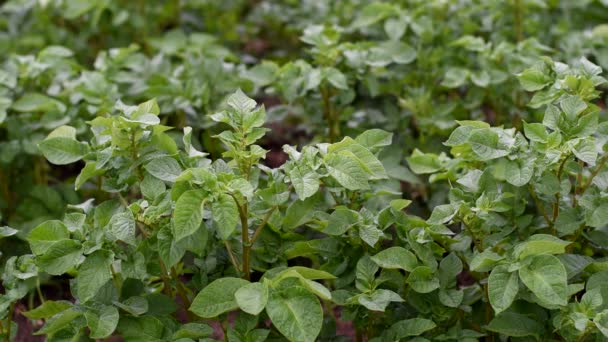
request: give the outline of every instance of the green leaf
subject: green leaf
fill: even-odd
[[[568,293],[567,278],[567,274],[564,266],[556,257],[551,255],[541,254],[528,257],[528,261],[523,267],[519,269],[519,276],[523,283],[544,303],[551,305],[556,305],[563,306],[567,305]]]
[[[90,179],[93,177],[103,174],[103,170],[97,170],[97,162],[88,161],[85,165],[81,170],[75,181],[75,189],[78,190]]]
[[[410,157],[406,159],[410,168],[414,173],[421,174],[425,174],[434,173],[441,170],[442,166],[437,155],[433,154],[426,154],[421,152],[417,149],[415,149]]]
[[[335,68],[331,67],[327,67],[322,70],[323,77],[334,87],[338,89],[344,90],[348,89],[348,85],[347,80],[344,74],[339,70]]]
[[[524,122],[524,131],[526,136],[529,140],[542,143],[546,143],[548,139],[548,134],[546,130],[545,126],[539,123],[530,123]]]
[[[259,283],[251,283],[244,286],[240,288],[235,292],[235,296],[236,302],[241,309],[246,312],[252,315],[258,315],[265,307],[268,301],[268,288],[265,284],[257,282]]]
[[[17,234],[18,232],[18,230],[12,228],[7,226],[0,226],[0,239],[7,237],[13,236]]]
[[[90,333],[89,337],[96,339],[103,339],[110,336],[113,333],[117,326],[119,321],[119,312],[115,307],[111,306],[103,306],[98,314],[90,311],[86,311],[85,315],[88,325],[90,329]]]
[[[370,26],[386,18],[398,14],[397,10],[392,4],[386,3],[377,2],[373,2],[362,8],[357,17],[354,21],[352,25],[355,28],[360,28]]]
[[[466,69],[457,67],[452,67],[447,70],[441,83],[444,86],[448,88],[457,88],[465,84],[466,80],[469,76],[470,72]]]
[[[283,219],[283,229],[288,230],[292,230],[308,222],[312,219],[313,215],[313,210],[315,205],[318,201],[316,197],[310,197],[305,200],[297,200],[292,203],[288,208]]]
[[[226,277],[215,280],[208,285],[195,297],[189,310],[203,318],[213,318],[223,313],[237,309],[239,307],[235,298],[235,293],[242,287],[250,283],[249,282],[240,278]]]
[[[182,170],[178,162],[174,158],[168,157],[163,157],[159,158],[155,158],[147,164],[145,166],[146,171],[153,176],[161,180],[170,182],[174,182],[180,174],[181,174]]]
[[[342,141],[333,144],[328,147],[328,153],[345,153],[349,155],[352,153],[359,163],[362,168],[369,174],[371,179],[382,179],[387,178],[386,172],[382,163],[378,160],[374,154],[351,138],[346,136]]]
[[[11,99],[6,97],[1,97],[0,95],[0,124],[1,124],[5,121],[7,114],[7,110],[10,108],[11,104]]]
[[[175,209],[173,213],[173,219],[172,230],[175,240],[179,241],[186,237],[191,235],[199,229],[203,218],[203,211],[205,200],[205,194],[199,190],[188,190],[179,197],[175,205]]]
[[[439,288],[440,284],[439,279],[435,277],[433,270],[427,266],[418,266],[411,272],[406,281],[410,286],[413,290],[419,293],[429,293]]]
[[[355,138],[356,142],[368,149],[378,148],[380,147],[389,146],[392,142],[393,134],[383,130],[379,129],[371,129],[365,131]]]
[[[186,237],[178,241],[174,237],[171,230],[171,226],[165,225],[157,232],[157,243],[159,255],[167,268],[170,268],[177,264],[182,258],[186,252],[185,246],[190,239],[198,237],[196,233]],[[200,241],[196,241],[196,243],[205,243],[205,239]],[[200,229],[196,232],[205,231],[207,230]]]
[[[292,266],[287,269],[279,274],[277,278],[281,277],[281,274],[291,272],[295,272],[300,276],[306,279],[313,280],[322,280],[335,279],[336,277],[328,272],[316,269],[300,266]]]
[[[81,262],[82,247],[80,241],[65,239],[64,240],[60,240],[54,243],[46,250],[44,254],[36,258],[36,263],[43,271],[52,275],[60,275],[67,272]]]
[[[66,108],[64,104],[54,99],[42,94],[38,93],[27,93],[12,104],[12,109],[18,112],[44,112],[53,111],[64,112]]]
[[[318,191],[320,184],[319,180],[320,176],[313,170],[305,166],[300,165],[296,164],[288,171],[288,175],[291,182],[297,195],[300,200],[304,200],[314,195]]]
[[[571,119],[577,117],[581,113],[588,107],[586,103],[578,96],[574,95],[568,95],[563,97],[560,103],[560,105],[565,114]]]
[[[531,255],[544,254],[561,254],[566,252],[566,247],[571,244],[571,242],[565,241],[551,235],[545,234],[536,234],[531,236],[528,240],[515,246],[513,254],[517,259],[522,260]]]
[[[220,194],[215,202],[212,203],[211,211],[212,213],[213,219],[217,224],[219,236],[223,240],[228,240],[232,234],[234,232],[239,221],[239,213],[236,202],[232,197],[226,194]]]
[[[505,177],[506,181],[515,186],[521,187],[527,184],[531,179],[534,173],[534,160],[527,158],[525,159],[507,160],[505,168]]]
[[[164,182],[157,178],[150,175],[146,173],[146,174],[143,180],[140,184],[140,189],[144,197],[149,200],[154,200],[158,196],[166,191],[166,187]]]
[[[239,89],[235,93],[231,94],[227,99],[226,103],[232,108],[237,111],[241,113],[247,113],[252,110],[257,106],[256,102],[250,98]]]
[[[88,153],[88,145],[77,141],[75,129],[69,126],[61,126],[50,133],[47,138],[40,142],[38,145],[45,158],[50,162],[57,165],[66,165],[78,161]]]
[[[460,47],[464,48],[469,51],[480,52],[485,51],[486,45],[483,38],[475,36],[469,35],[464,35],[450,44],[450,46]]]
[[[386,333],[387,337],[390,341],[399,341],[405,338],[413,336],[419,336],[430,330],[434,329],[437,325],[432,321],[427,319],[421,318],[415,318],[411,319],[403,320],[393,324]]]
[[[599,205],[595,210],[587,212],[586,217],[586,224],[591,227],[598,228],[605,226],[608,221],[608,202],[604,202]]]
[[[387,249],[380,252],[371,258],[379,267],[390,269],[402,269],[408,272],[412,272],[418,265],[418,263],[415,255],[409,251],[404,248],[400,247],[392,247]]]
[[[31,231],[27,238],[31,249],[34,254],[37,255],[43,254],[57,241],[69,238],[69,232],[64,223],[58,220],[53,220],[42,223]]]
[[[511,312],[503,312],[495,317],[486,327],[487,330],[508,336],[516,337],[533,336],[540,337],[544,332],[543,324],[522,314]]]
[[[139,316],[144,314],[149,311],[149,306],[148,302],[145,298],[138,296],[129,297],[129,298],[123,302],[113,301],[113,304],[118,307],[125,311],[134,316]]]
[[[451,289],[439,288],[439,301],[444,305],[452,308],[456,308],[460,306],[464,298],[464,291],[461,289]]]
[[[300,283],[307,289],[312,293],[324,300],[331,300],[332,298],[331,292],[323,285],[317,282],[302,278],[300,278]]]
[[[116,240],[122,241],[135,247],[136,242],[135,240],[136,226],[135,219],[132,212],[128,209],[124,211],[113,216],[112,217],[109,224],[109,231]]]
[[[442,224],[450,221],[457,213],[459,209],[457,205],[451,204],[440,205],[435,207],[430,217],[426,222],[433,225],[436,224]]]
[[[598,314],[593,318],[593,321],[595,325],[605,337],[608,337],[608,310],[604,310]]]
[[[471,271],[478,272],[487,272],[491,270],[498,261],[504,259],[504,257],[496,253],[491,251],[490,249],[486,249],[481,253],[476,254],[470,262],[469,266]]]
[[[377,289],[369,293],[365,293],[358,296],[357,299],[358,303],[362,305],[368,309],[367,310],[384,312],[387,306],[392,302],[403,302],[404,300],[396,293],[392,291],[384,289]]]
[[[82,316],[81,312],[75,308],[71,308],[61,312],[57,315],[48,320],[42,328],[35,333],[35,335],[40,335],[45,334],[50,335],[59,331],[69,326],[73,321]]]
[[[316,340],[321,330],[323,322],[323,311],[318,299],[306,289],[302,287],[295,286],[279,291],[272,291],[267,305],[266,306],[266,311],[274,326],[288,339],[292,341],[312,342]]]
[[[519,279],[516,272],[509,272],[509,265],[499,265],[493,269],[488,279],[488,292],[489,300],[496,314],[499,314],[510,307],[516,297],[519,290]]]
[[[405,32],[407,28],[408,22],[402,18],[392,18],[385,21],[384,28],[385,32],[389,38],[389,39],[394,40],[398,40],[402,37]]]
[[[360,220],[359,214],[355,211],[354,211],[342,206],[339,206],[330,214],[327,226],[323,228],[322,232],[329,235],[339,236],[345,233],[352,227]]]
[[[113,259],[113,253],[106,250],[98,250],[87,256],[85,260],[78,270],[78,274],[76,278],[76,288],[77,298],[83,303],[87,302],[95,296],[98,292],[112,277],[110,269]]]
[[[589,138],[584,138],[577,141],[568,141],[573,144],[571,144],[571,150],[577,158],[592,166],[594,166],[596,163],[598,155],[598,152],[596,148],[595,139],[592,137]]]
[[[527,91],[531,92],[540,90],[544,88],[548,85],[553,82],[552,78],[544,73],[540,70],[536,68],[529,68],[517,75],[517,77],[522,87]]]
[[[384,234],[382,230],[378,229],[375,225],[371,224],[363,224],[358,226],[359,233],[359,237],[371,247],[375,247],[376,244]]]
[[[65,9],[62,13],[66,19],[75,19],[81,16],[94,9],[99,3],[95,1],[79,0],[74,0],[65,3]]]
[[[443,258],[440,263],[439,268],[439,278],[440,284],[442,288],[447,288],[456,287],[456,280],[458,276],[463,270],[463,264],[460,258],[455,254],[457,253],[452,252]]]
[[[179,328],[172,336],[173,341],[177,341],[180,339],[189,339],[196,340],[200,338],[211,336],[214,333],[213,328],[206,324],[202,323],[186,323]]]
[[[158,318],[151,316],[134,317],[122,316],[119,322],[118,330],[125,341],[144,342],[157,342],[166,341],[168,338],[163,338],[163,334],[166,324]]]
[[[488,129],[479,129],[473,131],[469,137],[468,141],[471,145],[473,152],[478,156],[480,161],[486,161],[494,159],[508,155],[508,151],[498,148],[499,137],[497,133],[492,131]]]
[[[54,301],[48,300],[39,306],[29,311],[23,313],[24,316],[31,319],[47,319],[74,306],[71,302],[60,300],[62,301]]]
[[[369,189],[368,180],[368,176],[356,158],[352,153],[348,153],[345,151],[337,154],[328,154],[326,160],[326,164],[329,174],[333,178],[344,187],[349,190],[364,190]]]

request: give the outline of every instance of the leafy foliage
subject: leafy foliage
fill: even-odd
[[[56,1],[9,0],[0,5],[0,48],[5,57],[0,64],[0,252],[1,261],[0,339],[13,340],[26,324],[49,341],[121,338],[127,341],[310,341],[323,340],[412,341],[537,340],[596,341],[608,338],[606,274],[608,161],[603,69],[607,68],[605,1],[318,1]]]

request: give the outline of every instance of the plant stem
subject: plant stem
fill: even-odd
[[[36,283],[36,288],[39,299],[42,305],[43,304],[45,303],[44,297],[41,290],[40,282],[40,278],[38,277],[37,276]]]
[[[256,229],[250,242],[252,246],[258,238],[262,231],[265,226],[269,220],[271,216],[277,208],[276,206],[275,206],[268,211],[261,222]]]
[[[573,199],[573,203],[572,204],[573,208],[576,208],[578,204],[578,196],[580,195],[580,191],[582,186],[582,179],[583,173],[584,163],[581,159],[579,162],[579,171],[577,175],[576,182]]]
[[[584,222],[578,227],[578,228],[575,232],[573,236],[574,237],[569,240],[575,242],[579,238],[583,231],[586,226]]]
[[[555,224],[555,222],[559,214],[560,203],[561,199],[561,192],[559,188],[558,191],[555,195],[556,200],[553,206],[553,212],[552,223]],[[560,189],[561,187],[561,180],[563,172],[564,167],[570,156],[570,154],[568,154],[560,164],[559,168],[558,169],[557,177],[560,184]]]
[[[138,159],[139,155],[138,151],[136,138],[136,134],[135,130],[133,130],[131,135],[131,139],[132,149],[131,154],[132,162],[136,162]],[[135,167],[135,171],[138,178],[140,182],[143,181],[144,176],[143,175],[140,169],[139,165]]]
[[[589,187],[592,183],[593,180],[601,170],[604,166],[608,160],[608,154],[601,159],[600,160],[597,166],[592,172],[587,182],[580,190],[580,195],[584,194]]]
[[[515,28],[516,38],[518,42],[522,41],[524,39],[522,21],[523,12],[521,0],[514,0],[514,8],[515,6],[514,16]]]
[[[121,291],[121,285],[119,281],[118,276],[115,270],[113,265],[111,263],[110,267],[112,276],[112,279],[114,283],[114,285],[118,291],[119,294]]]
[[[14,313],[15,308],[15,304],[14,302],[10,304],[9,312],[7,316],[8,320],[8,326],[6,331],[7,333],[6,337],[6,341],[10,341],[11,336],[11,332],[12,324]]]
[[[171,275],[174,280],[176,280],[176,289],[177,293],[182,301],[183,307],[185,311],[189,321],[195,320],[196,319],[193,315],[188,309],[191,305],[191,303],[188,297],[188,293],[187,289],[184,285],[179,279],[179,275],[173,266],[171,269]]]
[[[240,206],[237,201],[237,206],[239,210],[239,214],[241,222],[242,248],[243,248],[242,265],[242,270],[244,274],[244,279],[250,280],[250,261],[251,243],[249,238],[248,225],[248,207],[247,202]]]
[[[167,269],[163,261],[159,258],[159,262],[161,269],[161,278],[163,282],[164,286],[165,293],[172,298],[174,298],[174,294],[170,285],[169,278],[166,276],[169,274]]]
[[[229,241],[224,241],[224,244],[225,246],[231,262],[235,268],[237,272],[241,273],[240,267],[236,258],[235,255],[234,255],[230,244]]]
[[[328,140],[332,143],[336,141],[340,135],[339,119],[331,103],[331,95],[330,90],[326,86],[322,86],[320,90],[322,98],[323,108],[323,115],[328,125]]]
[[[488,324],[491,322],[493,314],[493,310],[489,300],[488,284],[486,283],[484,286],[484,290],[486,297],[487,300],[486,305],[486,310],[485,314],[486,324]],[[494,337],[493,333],[490,332],[486,340],[487,341],[493,342],[494,341]]]
[[[531,197],[532,197],[538,210],[540,211],[542,215],[549,227],[553,229],[554,224],[553,223],[548,216],[546,211],[542,204],[539,200],[535,190],[531,183],[528,184],[528,189],[530,193]]]

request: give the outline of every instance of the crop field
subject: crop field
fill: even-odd
[[[0,341],[99,342],[258,342],[533,341],[608,342],[608,142],[608,0],[6,0],[0,2]]]

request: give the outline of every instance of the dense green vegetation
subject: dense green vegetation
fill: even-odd
[[[608,66],[608,1],[590,0],[404,0],[382,1],[354,0],[174,0],[170,1],[70,0],[9,0],[0,5],[0,208],[0,339],[30,341],[38,334],[48,341],[324,341],[601,341],[608,338],[608,128],[604,91]]]

